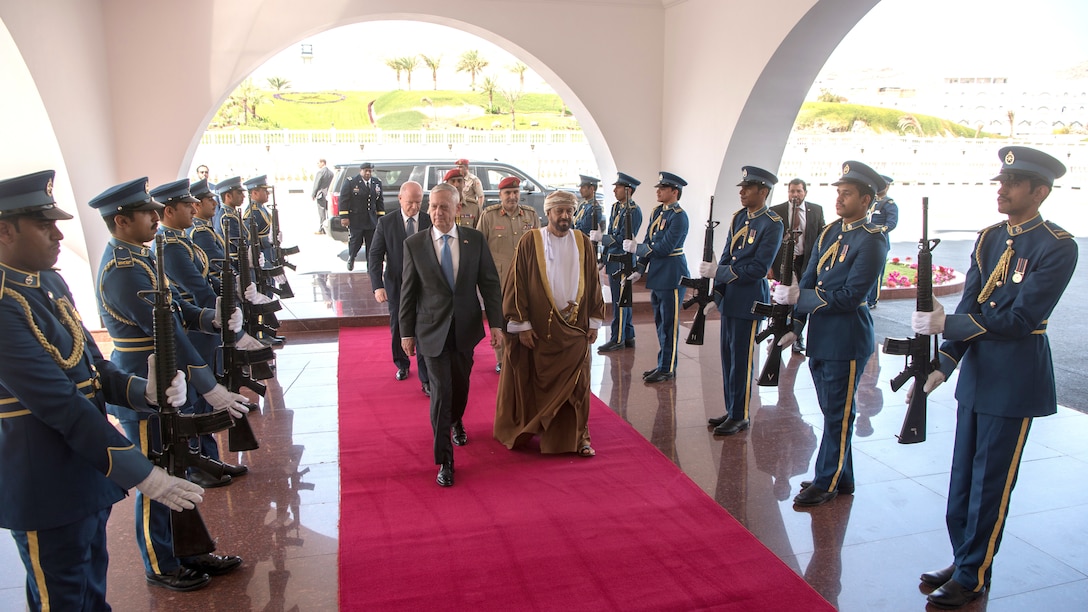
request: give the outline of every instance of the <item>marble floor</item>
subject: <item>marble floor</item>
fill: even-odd
[[[861,384],[854,450],[857,490],[818,508],[802,510],[790,503],[801,482],[810,476],[821,431],[821,417],[805,357],[796,354],[785,364],[780,388],[753,388],[752,429],[730,438],[714,438],[705,420],[723,412],[717,320],[710,320],[704,347],[681,344],[677,380],[653,385],[642,383],[640,373],[652,366],[657,348],[651,323],[637,323],[638,348],[592,357],[593,391],[673,461],[707,493],[834,605],[844,611],[917,610],[927,607],[917,574],[948,564],[952,557],[942,521],[954,425],[953,383],[942,386],[931,396],[927,441],[905,446],[896,442],[904,410],[903,393],[891,393],[888,382],[902,367],[902,357],[870,359]],[[337,332],[295,332],[278,355],[278,376],[252,423],[262,445],[258,451],[225,456],[252,469],[229,487],[209,490],[201,511],[222,552],[244,556],[243,568],[194,593],[176,593],[146,585],[133,537],[131,500],[116,504],[109,526],[111,602],[116,610],[336,610],[337,601],[338,476],[337,397]],[[965,610],[1088,610],[1088,445],[1088,415],[1061,407],[1057,415],[1034,421],[1002,545],[995,563],[992,591]],[[0,610],[21,610],[23,571],[10,538],[3,537],[0,548]],[[430,470],[417,476],[433,480]]]

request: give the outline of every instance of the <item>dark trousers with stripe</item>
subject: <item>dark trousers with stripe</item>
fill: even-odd
[[[222,363],[221,350],[221,336],[193,331],[189,331],[186,335],[208,365]],[[212,434],[206,434],[190,440],[190,446],[200,451],[200,453],[216,460],[220,459],[219,447],[216,440]],[[213,412],[214,408],[198,393],[190,387],[189,396],[189,401],[181,411],[187,414],[204,414]]]
[[[651,301],[660,349],[658,354],[657,367],[658,371],[668,373],[675,372],[676,367],[680,304],[684,298],[686,288],[681,287],[673,290],[651,290]]]
[[[611,324],[611,342],[624,342],[635,339],[635,333],[632,318],[632,307],[619,307],[618,304],[624,283],[615,277],[609,276],[609,281],[611,293],[612,307],[613,316]]]
[[[26,596],[28,608],[33,611],[45,610],[106,611],[111,609],[106,601],[108,556],[106,534],[106,525],[112,508],[105,508],[73,523],[52,529],[32,531],[11,531],[26,571]]]
[[[955,573],[952,578],[966,587],[980,590],[989,584],[993,561],[1001,542],[1012,491],[1016,483],[1023,450],[1033,418],[1012,418],[976,413],[969,407],[959,404],[946,515],[946,522],[954,554]]]
[[[755,337],[758,331],[759,320],[745,319],[723,316],[721,324],[720,341],[724,393],[726,413],[731,420],[749,419],[749,411],[751,396],[751,388],[755,359]]]
[[[817,458],[812,486],[825,491],[835,490],[840,484],[851,485],[855,483],[852,462],[852,441],[853,427],[856,415],[856,394],[862,374],[869,357],[846,361],[811,359],[809,365],[824,420],[823,433]]]

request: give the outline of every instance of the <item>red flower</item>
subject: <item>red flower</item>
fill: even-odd
[[[897,257],[893,257],[891,261],[892,261],[892,263],[896,264],[900,263],[900,259]]]

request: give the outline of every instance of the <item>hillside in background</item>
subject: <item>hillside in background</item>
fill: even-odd
[[[935,137],[989,138],[998,136],[985,132],[981,132],[946,119],[888,108],[833,102],[808,102],[803,104],[795,122],[794,131],[804,133],[863,133],[884,134],[900,136]]]

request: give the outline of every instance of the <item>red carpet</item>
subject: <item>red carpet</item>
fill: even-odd
[[[598,457],[544,456],[528,451],[509,451],[491,437],[497,381],[493,354],[485,342],[477,348],[470,403],[464,420],[470,443],[456,449],[456,485],[446,490],[436,485],[427,398],[421,393],[414,366],[409,381],[394,381],[387,327],[341,329],[339,374],[341,497],[340,554],[340,602],[342,610],[697,610],[833,610],[831,606],[613,411],[595,397],[589,425]]]

